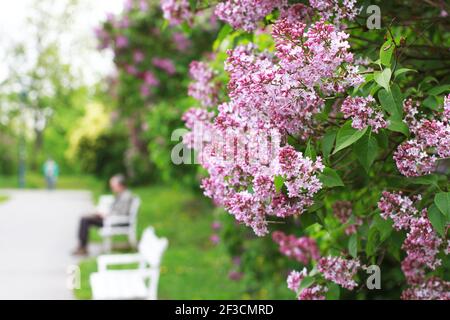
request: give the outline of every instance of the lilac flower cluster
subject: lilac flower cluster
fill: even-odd
[[[256,234],[261,236],[268,233],[267,216],[286,217],[300,214],[313,204],[313,196],[323,187],[317,176],[324,169],[320,157],[313,161],[286,143],[286,135],[290,134],[305,139],[314,133],[314,115],[321,111],[324,103],[322,96],[342,92],[349,87],[363,81],[357,73],[357,67],[352,64],[353,56],[348,50],[347,35],[323,21],[315,22],[308,28],[304,23],[284,17],[273,25],[273,35],[276,45],[275,54],[260,52],[251,44],[230,50],[225,67],[229,74],[228,93],[231,101],[218,105],[218,115],[213,119],[203,113],[197,124],[189,123],[188,128],[201,127],[202,135],[191,132],[185,136],[185,142],[197,149],[200,164],[208,171],[209,177],[203,180],[202,185],[206,195],[214,199],[215,203],[223,206],[240,222],[252,228]],[[196,62],[191,65],[191,75],[195,81],[189,88],[189,93],[208,107],[215,102],[214,94],[213,73],[206,65]],[[286,192],[275,189],[275,179],[281,180]]]
[[[358,259],[345,259],[341,257],[327,256],[329,257],[322,257],[319,261],[317,267],[319,272],[323,274],[324,278],[333,282],[347,289],[352,290],[357,286],[357,282],[353,279],[357,272],[360,267],[360,263]]]
[[[401,298],[403,300],[450,300],[450,282],[441,279],[437,277],[430,277],[423,282],[414,286],[403,291]]]
[[[167,74],[172,75],[176,73],[176,69],[174,64],[172,60],[167,58],[163,58],[155,57],[153,58],[152,59],[152,64],[156,67],[166,72]]]
[[[333,213],[338,219],[342,224],[348,224],[352,215],[352,203],[348,201],[337,201],[332,205]],[[350,235],[356,233],[357,231],[358,226],[362,225],[362,219],[358,217],[355,217],[355,222],[348,225],[345,229],[345,234]]]
[[[272,234],[273,241],[279,245],[279,249],[282,254],[301,263],[305,265],[311,260],[318,260],[320,256],[318,248],[315,240],[306,236],[298,238],[293,235],[287,235],[281,231],[277,231]]]
[[[309,0],[310,5],[319,12],[324,19],[329,20],[333,19],[334,24],[338,25],[345,19],[350,20],[350,21],[354,20],[361,10],[355,6],[357,1],[355,0],[341,0],[343,1],[335,0]]]
[[[162,8],[164,18],[169,21],[170,25],[178,25],[186,21],[191,21],[194,15],[190,8],[189,0],[161,0],[161,10]]]
[[[99,42],[99,49],[104,49],[110,47],[115,51],[117,65],[120,70],[136,79],[139,84],[141,97],[145,99],[151,95],[153,88],[159,86],[160,82],[157,76],[157,69],[161,70],[171,76],[176,73],[176,68],[174,63],[171,59],[158,57],[152,57],[152,52],[146,52],[135,43],[131,41],[129,34],[132,28],[135,28],[132,23],[132,16],[137,11],[142,12],[146,12],[151,9],[147,0],[127,0],[125,3],[125,9],[121,15],[108,14],[106,23],[100,28],[94,29]],[[190,44],[189,40],[179,33],[173,33],[171,38],[175,41],[174,45],[177,50],[185,50]],[[158,37],[162,36],[160,30],[153,27],[150,31],[154,37]],[[154,68],[149,68],[147,62],[150,59]]]
[[[371,126],[373,132],[378,133],[379,129],[385,128],[388,126],[388,122],[384,119],[384,115],[380,107],[377,107],[375,100],[371,95],[367,97],[348,97],[342,102],[341,110],[343,114],[346,119],[351,118],[352,120],[352,127],[359,130],[363,130],[369,126]]]
[[[329,289],[319,284],[313,284],[313,285],[298,292],[302,281],[307,275],[307,271],[305,267],[301,272],[296,271],[292,271],[289,275],[287,279],[287,284],[288,288],[296,293],[298,297],[298,300],[325,300],[325,294]]]
[[[378,207],[381,212],[381,217],[386,220],[387,218],[391,218],[394,223],[393,225],[396,230],[406,230],[410,225],[411,219],[418,214],[418,209],[414,205],[414,201],[421,201],[421,196],[416,196],[411,199],[410,197],[404,196],[400,193],[391,193],[384,190],[380,199],[378,203]]]
[[[425,275],[425,268],[427,267],[432,270],[435,270],[442,262],[436,257],[439,251],[439,248],[442,243],[442,241],[435,232],[426,214],[426,209],[422,211],[422,216],[411,219],[408,234],[401,248],[406,251],[407,255],[405,259],[402,262],[402,270],[409,284],[415,284],[423,282]]]
[[[284,132],[306,138],[314,132],[314,121],[313,116],[321,111],[324,103],[321,94],[328,95],[343,91],[348,87],[362,82],[362,78],[357,73],[357,67],[351,64],[353,57],[348,50],[349,46],[346,33],[336,31],[334,27],[322,21],[314,23],[308,30],[302,22],[291,22],[286,19],[282,19],[273,25],[273,35],[276,45],[275,57],[266,52],[258,53],[253,46],[241,46],[230,52],[225,69],[230,73],[229,95],[232,99],[232,108],[238,109],[243,118],[256,125],[262,121],[266,121],[268,126],[280,128]]]
[[[436,278],[431,283],[427,282],[425,271],[427,268],[434,270],[442,263],[437,257],[442,241],[434,230],[427,216],[427,210],[423,209],[421,213],[414,207],[414,202],[421,200],[420,196],[415,197],[414,199],[394,193],[384,192],[378,204],[381,211],[381,215],[385,220],[389,217],[393,219],[394,223],[394,227],[398,230],[402,229],[408,231],[404,242],[401,248],[406,251],[406,256],[401,264],[402,270],[408,282],[412,287],[408,289],[403,293],[402,297],[405,298],[419,297],[429,299],[435,299],[433,289],[435,281],[441,281]]]
[[[446,158],[450,157],[450,125],[449,118],[450,108],[449,103],[450,97],[445,98],[443,113],[438,114],[440,118],[429,119],[425,118],[417,119],[418,109],[413,105],[411,100],[406,100],[404,104],[404,109],[406,114],[404,122],[408,124],[410,131],[414,134],[414,138],[406,141],[399,146],[394,154],[394,158],[398,169],[402,174],[409,177],[426,175],[434,171],[436,165],[436,161],[440,158]]]
[[[218,95],[219,87],[213,82],[214,76],[214,72],[207,64],[203,62],[193,61],[190,65],[190,75],[194,82],[191,82],[188,89],[188,94],[199,101],[203,107],[212,107],[218,103]]]
[[[257,29],[257,23],[270,13],[276,8],[279,8],[287,4],[287,0],[228,0],[223,2],[218,3],[215,9],[215,15],[220,19],[226,22],[236,29],[242,29],[246,31],[251,31]]]

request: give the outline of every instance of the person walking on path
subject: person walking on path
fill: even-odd
[[[55,189],[59,173],[59,169],[58,165],[53,159],[49,158],[48,159],[44,164],[43,169],[43,170],[46,181],[48,191],[49,190],[51,190]]]

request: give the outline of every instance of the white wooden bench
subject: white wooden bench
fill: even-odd
[[[108,253],[111,252],[112,246],[112,240],[113,236],[124,235],[128,237],[128,241],[131,246],[135,249],[137,243],[136,234],[136,229],[138,213],[140,208],[141,202],[140,198],[135,196],[132,200],[130,207],[130,211],[128,215],[106,215],[103,223],[103,227],[99,229],[99,233],[103,240],[104,251]],[[108,200],[107,196],[102,196],[99,202],[99,206],[102,202],[102,199],[105,204]]]
[[[98,272],[91,274],[90,278],[90,282],[94,299],[106,300],[109,299],[142,299],[157,300],[157,291],[160,269],[160,263],[164,252],[169,244],[167,238],[158,238],[155,233],[153,228],[149,227],[144,232],[138,247],[138,253],[134,254],[126,254],[102,255],[97,258],[98,268]],[[133,264],[138,263],[138,269],[116,270],[109,270],[108,266],[116,265]]]

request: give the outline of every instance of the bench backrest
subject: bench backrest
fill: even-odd
[[[165,238],[158,238],[155,232],[153,227],[146,228],[140,241],[138,249],[139,253],[143,256],[148,264],[152,267],[159,267],[162,257],[164,252],[168,246],[168,240]]]
[[[141,202],[140,198],[136,196],[133,196],[130,206],[129,210],[130,228],[129,240],[131,245],[133,245],[133,247],[136,247],[137,243],[136,229],[137,225],[138,215]]]

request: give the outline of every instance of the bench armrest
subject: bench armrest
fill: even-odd
[[[107,271],[108,266],[115,265],[128,264],[137,263],[141,263],[145,262],[143,258],[140,254],[114,254],[112,255],[102,255],[97,258],[98,268],[99,272],[102,272]]]

